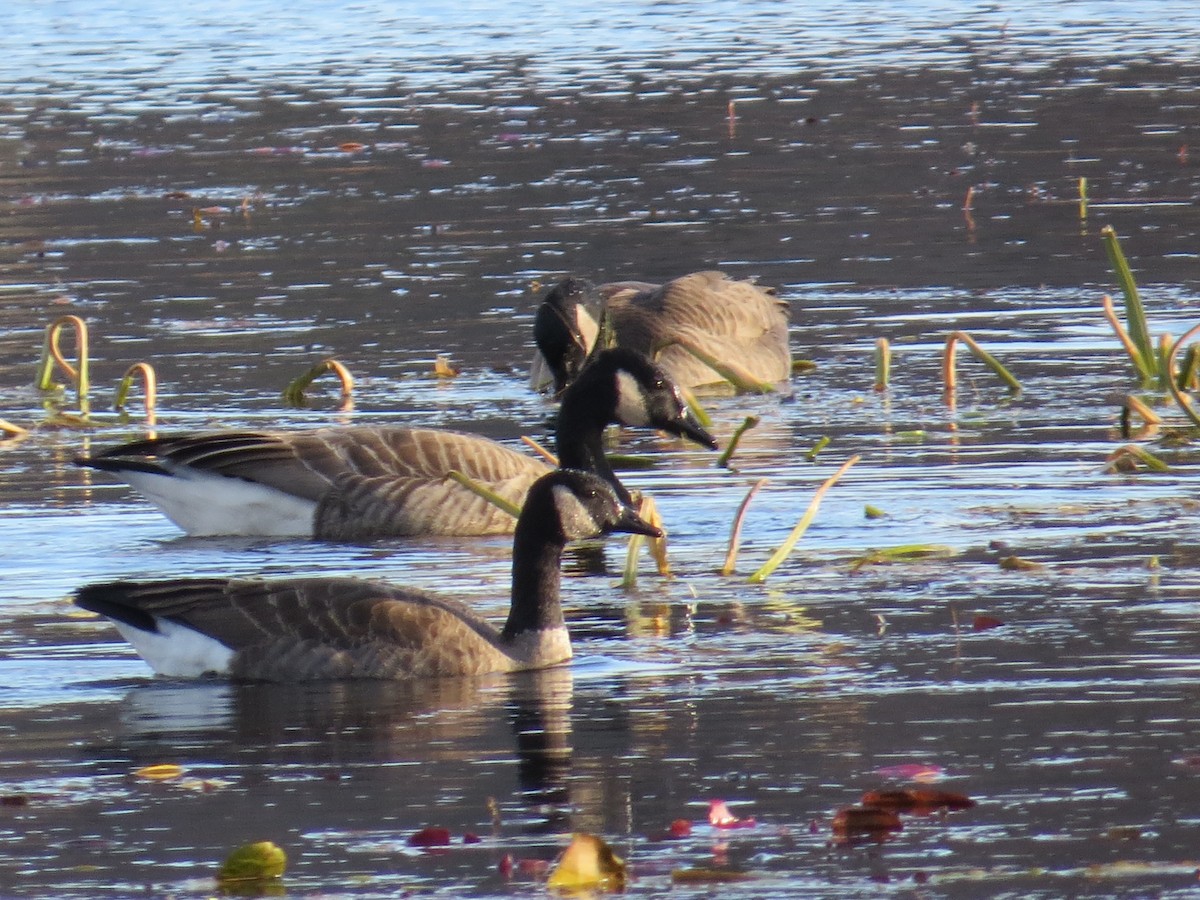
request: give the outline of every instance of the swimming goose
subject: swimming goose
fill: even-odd
[[[225,432],[157,438],[125,444],[76,460],[76,464],[110,472],[132,485],[184,531],[193,535],[297,536],[329,540],[351,540],[424,534],[471,535],[512,533],[515,518],[446,476],[455,469],[519,506],[533,482],[550,470],[545,463],[484,437],[439,429],[358,426],[298,432]],[[561,466],[595,472],[607,480],[624,503],[631,499],[606,459],[600,439],[607,424],[654,427],[715,449],[716,442],[684,404],[676,387],[659,367],[633,351],[614,350],[600,355],[562,399],[557,428],[557,448]]]
[[[776,292],[747,280],[733,280],[717,270],[689,274],[660,285],[638,282],[616,282],[594,288],[584,280],[567,278],[548,292],[536,314],[534,332],[539,354],[534,363],[533,387],[543,390],[552,378],[558,393],[577,376],[588,358],[606,341],[643,352],[657,361],[677,384],[690,388],[725,383],[724,377],[683,346],[687,345],[747,377],[766,382],[786,380],[791,374],[787,303],[776,298]],[[609,332],[601,339],[602,326]],[[541,371],[543,361],[549,373]]]
[[[531,488],[514,533],[511,608],[503,630],[498,630],[457,601],[420,590],[348,577],[281,579],[186,579],[92,584],[76,591],[75,604],[107,617],[154,670],[163,675],[193,677],[211,673],[239,679],[282,681],[362,678],[391,679],[477,675],[549,667],[569,660],[573,656],[560,602],[561,556],[566,542],[616,530],[659,537],[662,533],[622,504],[606,482],[593,474],[561,469],[539,478]]]

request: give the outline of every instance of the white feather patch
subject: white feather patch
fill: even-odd
[[[615,378],[617,395],[616,416],[623,425],[635,427],[649,425],[650,421],[646,395],[638,381],[633,375],[623,369],[617,371]]]
[[[234,652],[228,647],[215,639],[187,627],[165,619],[155,619],[158,631],[149,632],[115,620],[113,624],[138,653],[158,674],[183,677],[196,677],[209,673],[227,675]]]
[[[562,485],[553,487],[553,492],[556,511],[564,533],[568,540],[575,540],[593,537],[599,533],[600,529],[594,518],[572,490]]]
[[[166,517],[190,535],[199,536],[227,535],[312,537],[316,503],[253,482],[182,468],[168,476],[135,471],[114,472],[161,510]]]
[[[590,354],[595,346],[599,333],[600,327],[599,323],[582,304],[576,304],[575,309],[576,326],[583,339],[586,352]]]

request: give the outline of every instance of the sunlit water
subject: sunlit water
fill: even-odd
[[[84,4],[66,1],[0,8],[0,418],[31,426],[44,415],[31,381],[46,321],[70,311],[92,324],[97,431],[42,427],[0,447],[0,685],[0,896],[210,896],[214,867],[234,845],[269,838],[289,852],[288,894],[390,898],[409,890],[449,897],[531,894],[571,830],[601,833],[633,867],[632,893],[684,896],[1183,896],[1196,889],[1199,760],[1195,456],[1166,405],[1167,428],[1136,436],[1173,467],[1169,473],[1108,474],[1121,398],[1137,386],[1098,302],[1116,289],[1097,233],[1111,223],[1139,275],[1154,331],[1178,335],[1195,322],[1200,15],[1193,3],[908,4],[685,3],[402,6],[391,4]],[[609,541],[605,576],[572,557],[565,589],[578,657],[571,669],[482,683],[278,686],[159,682],[105,624],[73,613],[68,594],[93,579],[197,574],[364,574],[454,592],[495,618],[504,614],[510,549],[504,539],[329,544],[184,538],[129,491],[69,464],[78,453],[144,432],[106,409],[128,363],[152,360],[162,379],[161,429],[392,422],[546,437],[552,407],[523,384],[537,286],[567,272],[601,279],[662,278],[713,265],[777,285],[792,304],[794,350],[818,365],[781,396],[708,399],[722,440],[749,414],[762,417],[725,470],[708,453],[645,435],[622,435],[620,449],[659,460],[626,480],[655,494],[672,535],[673,581],[643,569],[637,591],[615,588],[623,545]],[[834,843],[832,815],[921,763],[979,803],[968,811],[912,818],[885,842]],[[326,355],[344,360],[359,380],[351,412],[318,383],[309,409],[282,409],[281,386]],[[831,492],[795,554],[761,587],[745,579],[785,537],[820,483],[853,453],[863,457]],[[941,348],[952,329],[968,330],[1023,382],[1016,397],[962,348],[957,405],[942,397]],[[718,575],[735,509],[757,479],[768,478],[747,512],[737,576]],[[450,828],[456,844],[436,855],[408,847],[407,837],[427,824]],[[674,870],[744,870],[748,882],[670,885]],[[895,350],[890,390],[874,391],[873,347],[884,336]],[[713,798],[757,825],[722,833],[703,823]],[[916,544],[942,547],[935,557],[880,562],[871,551]],[[131,773],[159,761],[185,766],[182,780],[153,784]],[[451,383],[428,377],[439,352],[464,369]],[[697,822],[690,838],[664,838],[673,819]],[[1079,218],[1080,177],[1087,177],[1088,217]]]

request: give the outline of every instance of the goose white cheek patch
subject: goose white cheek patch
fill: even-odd
[[[592,537],[599,533],[600,529],[591,514],[570,489],[561,485],[553,488],[555,507],[565,536],[570,540],[580,539]]]
[[[619,370],[616,375],[617,402],[616,415],[620,422],[628,426],[644,426],[650,424],[649,412],[645,394],[636,378],[627,371]]]

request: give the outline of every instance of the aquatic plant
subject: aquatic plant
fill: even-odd
[[[750,576],[749,581],[753,583],[762,583],[786,559],[813,521],[825,494],[861,457],[856,454],[849,459],[817,489],[806,512],[797,523],[788,537],[764,564]]]
[[[947,398],[953,400],[957,387],[957,344],[961,341],[1002,380],[1013,394],[1019,393],[1022,389],[1019,382],[1002,363],[980,346],[967,332],[955,331],[948,336],[944,347],[943,360],[943,375],[944,391]]]
[[[348,369],[340,362],[333,358],[327,358],[313,366],[306,372],[288,384],[282,394],[285,404],[294,407],[304,407],[307,403],[304,391],[320,376],[327,373],[333,373],[340,381],[343,409],[352,403],[354,380]]]

